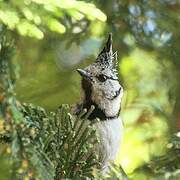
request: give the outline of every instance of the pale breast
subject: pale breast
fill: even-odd
[[[104,171],[107,171],[109,163],[110,162],[114,161],[118,152],[120,148],[121,138],[122,140],[123,127],[122,122],[120,118],[115,118],[117,119],[112,119],[104,121],[101,121],[95,124],[95,128],[96,128],[99,135],[100,141],[97,148],[99,155],[100,162],[102,163],[102,167]]]

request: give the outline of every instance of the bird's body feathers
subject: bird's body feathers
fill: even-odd
[[[113,119],[104,121],[94,124],[94,128],[95,127],[100,139],[100,142],[96,148],[98,149],[99,153],[99,160],[102,164],[102,168],[103,172],[107,172],[109,164],[109,163],[114,161],[119,150],[123,132],[123,127],[122,122],[120,118],[115,118]]]
[[[82,77],[82,81],[83,99],[81,104],[77,108],[76,114],[85,108],[89,110],[93,104],[95,108],[89,116],[89,120],[92,121],[96,118],[98,118],[101,120],[93,125],[96,129],[97,133],[99,134],[100,142],[96,147],[96,151],[98,154],[100,162],[101,162],[103,171],[107,171],[110,162],[115,160],[118,150],[120,147],[120,143],[122,136],[122,131],[123,127],[121,119],[119,117],[120,108],[121,104],[121,99],[123,95],[123,89],[119,82],[117,71],[117,53],[113,53],[112,48],[112,38],[110,34],[107,42],[104,48],[99,55],[96,60],[96,62],[90,65],[84,69],[78,69],[78,71]]]

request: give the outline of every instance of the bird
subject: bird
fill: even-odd
[[[99,136],[98,150],[99,154],[98,154],[101,165],[102,172],[104,173],[108,172],[111,161],[112,163],[116,158],[117,154],[119,151],[123,133],[123,123],[119,115],[120,114],[122,97],[123,97],[123,88],[120,82],[118,77],[117,56],[117,52],[113,52],[112,45],[112,33],[110,33],[104,47],[97,57],[95,62],[91,64],[83,69],[77,69],[77,71],[80,75],[82,79],[81,80],[81,85],[83,94],[82,101],[77,105],[76,112],[77,115],[82,109],[90,110],[91,106],[95,106],[88,118],[88,121],[92,121],[98,117],[99,121],[93,124]]]

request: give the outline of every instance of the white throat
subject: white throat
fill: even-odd
[[[92,95],[92,99],[98,106],[101,110],[103,110],[107,117],[110,117],[117,116],[120,110],[121,103],[121,99],[123,95],[123,92],[122,92],[118,95],[120,96],[118,96],[112,100],[105,98],[103,94],[99,94],[93,93]]]

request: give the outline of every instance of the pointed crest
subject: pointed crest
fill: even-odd
[[[109,33],[109,36],[107,41],[103,49],[99,55],[99,56],[104,53],[111,53],[112,55],[112,33]]]
[[[112,44],[112,33],[109,33],[108,39],[103,49],[98,56],[96,60],[97,63],[100,63],[106,65],[104,66],[114,67],[115,67],[115,66],[117,62],[117,55],[116,51],[113,55]]]

